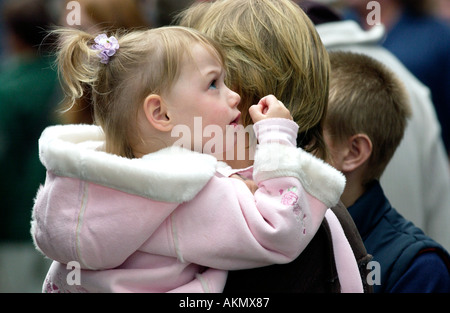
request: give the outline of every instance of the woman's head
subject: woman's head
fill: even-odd
[[[58,64],[68,106],[70,107],[86,94],[91,94],[91,101],[94,108],[95,122],[103,128],[106,138],[106,152],[128,157],[134,157],[133,146],[140,135],[137,126],[137,116],[146,98],[152,94],[165,94],[176,82],[180,74],[180,66],[185,57],[193,57],[190,53],[193,46],[199,45],[204,47],[216,57],[219,63],[223,65],[223,56],[219,47],[215,43],[196,31],[180,27],[167,27],[156,29],[114,34],[120,47],[109,60],[107,64],[103,64],[99,55],[99,51],[93,48],[95,36],[75,29],[63,29],[56,31],[59,36]]]
[[[259,101],[259,99],[268,94],[273,94],[289,108],[295,121],[299,124],[299,145],[323,157],[327,155],[322,136],[321,125],[326,112],[328,92],[329,61],[327,53],[311,21],[297,5],[289,0],[219,0],[214,2],[204,2],[197,4],[183,12],[178,18],[178,23],[183,26],[193,27],[210,36],[222,45],[225,51],[228,74],[227,84],[242,97],[240,108],[244,125],[250,124],[251,120],[248,114],[248,108]]]

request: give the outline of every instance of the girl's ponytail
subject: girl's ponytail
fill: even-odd
[[[66,103],[68,106],[67,111],[78,101],[84,96],[89,93],[98,81],[98,73],[100,69],[100,63],[98,59],[98,52],[92,48],[93,36],[85,32],[79,30],[66,28],[67,29],[59,29],[54,31],[55,35],[59,38],[58,45],[57,60],[60,78],[65,95]]]

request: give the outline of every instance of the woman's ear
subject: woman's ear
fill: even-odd
[[[369,137],[365,134],[359,133],[348,138],[346,145],[346,153],[342,160],[341,169],[344,172],[351,172],[361,167],[370,157],[372,153],[372,143]]]
[[[166,132],[171,131],[173,127],[171,119],[168,117],[167,110],[162,99],[160,95],[154,94],[150,94],[152,95],[147,96],[144,101],[143,108],[147,121],[156,129],[160,131]]]

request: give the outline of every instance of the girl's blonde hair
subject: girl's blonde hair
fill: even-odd
[[[197,31],[182,27],[171,26],[143,31],[132,31],[124,33],[107,34],[117,37],[120,47],[115,54],[111,57],[108,64],[102,64],[97,50],[93,49],[95,36],[85,32],[73,29],[61,29],[54,31],[59,37],[59,44],[57,54],[57,59],[60,77],[65,95],[66,106],[71,107],[85,95],[90,93],[90,101],[94,108],[95,123],[102,127],[106,138],[106,151],[121,156],[133,158],[132,139],[138,137],[137,122],[137,114],[140,107],[147,96],[151,94],[162,94],[169,90],[178,77],[181,63],[186,54],[191,57],[190,52],[193,45],[197,43],[205,47],[223,64],[224,57],[218,45],[214,42]]]
[[[296,4],[289,0],[219,0],[214,2],[204,2],[194,5],[177,16],[177,21],[179,25],[195,28],[210,36],[220,43],[226,52],[228,73],[226,83],[241,96],[240,108],[245,125],[252,123],[247,109],[262,97],[268,94],[273,94],[287,106],[300,128],[298,145],[326,159],[327,151],[322,132],[322,124],[326,113],[328,97],[329,62],[328,55],[313,24],[303,11]]]

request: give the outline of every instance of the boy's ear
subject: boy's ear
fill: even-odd
[[[346,152],[342,159],[341,170],[344,172],[351,172],[357,169],[363,165],[370,157],[372,153],[372,143],[369,137],[365,134],[360,133],[352,136],[348,139]]]
[[[148,95],[144,101],[143,108],[146,118],[151,125],[156,129],[164,132],[171,131],[173,127],[171,120],[168,116],[167,109],[162,100],[161,96],[156,94]]]

